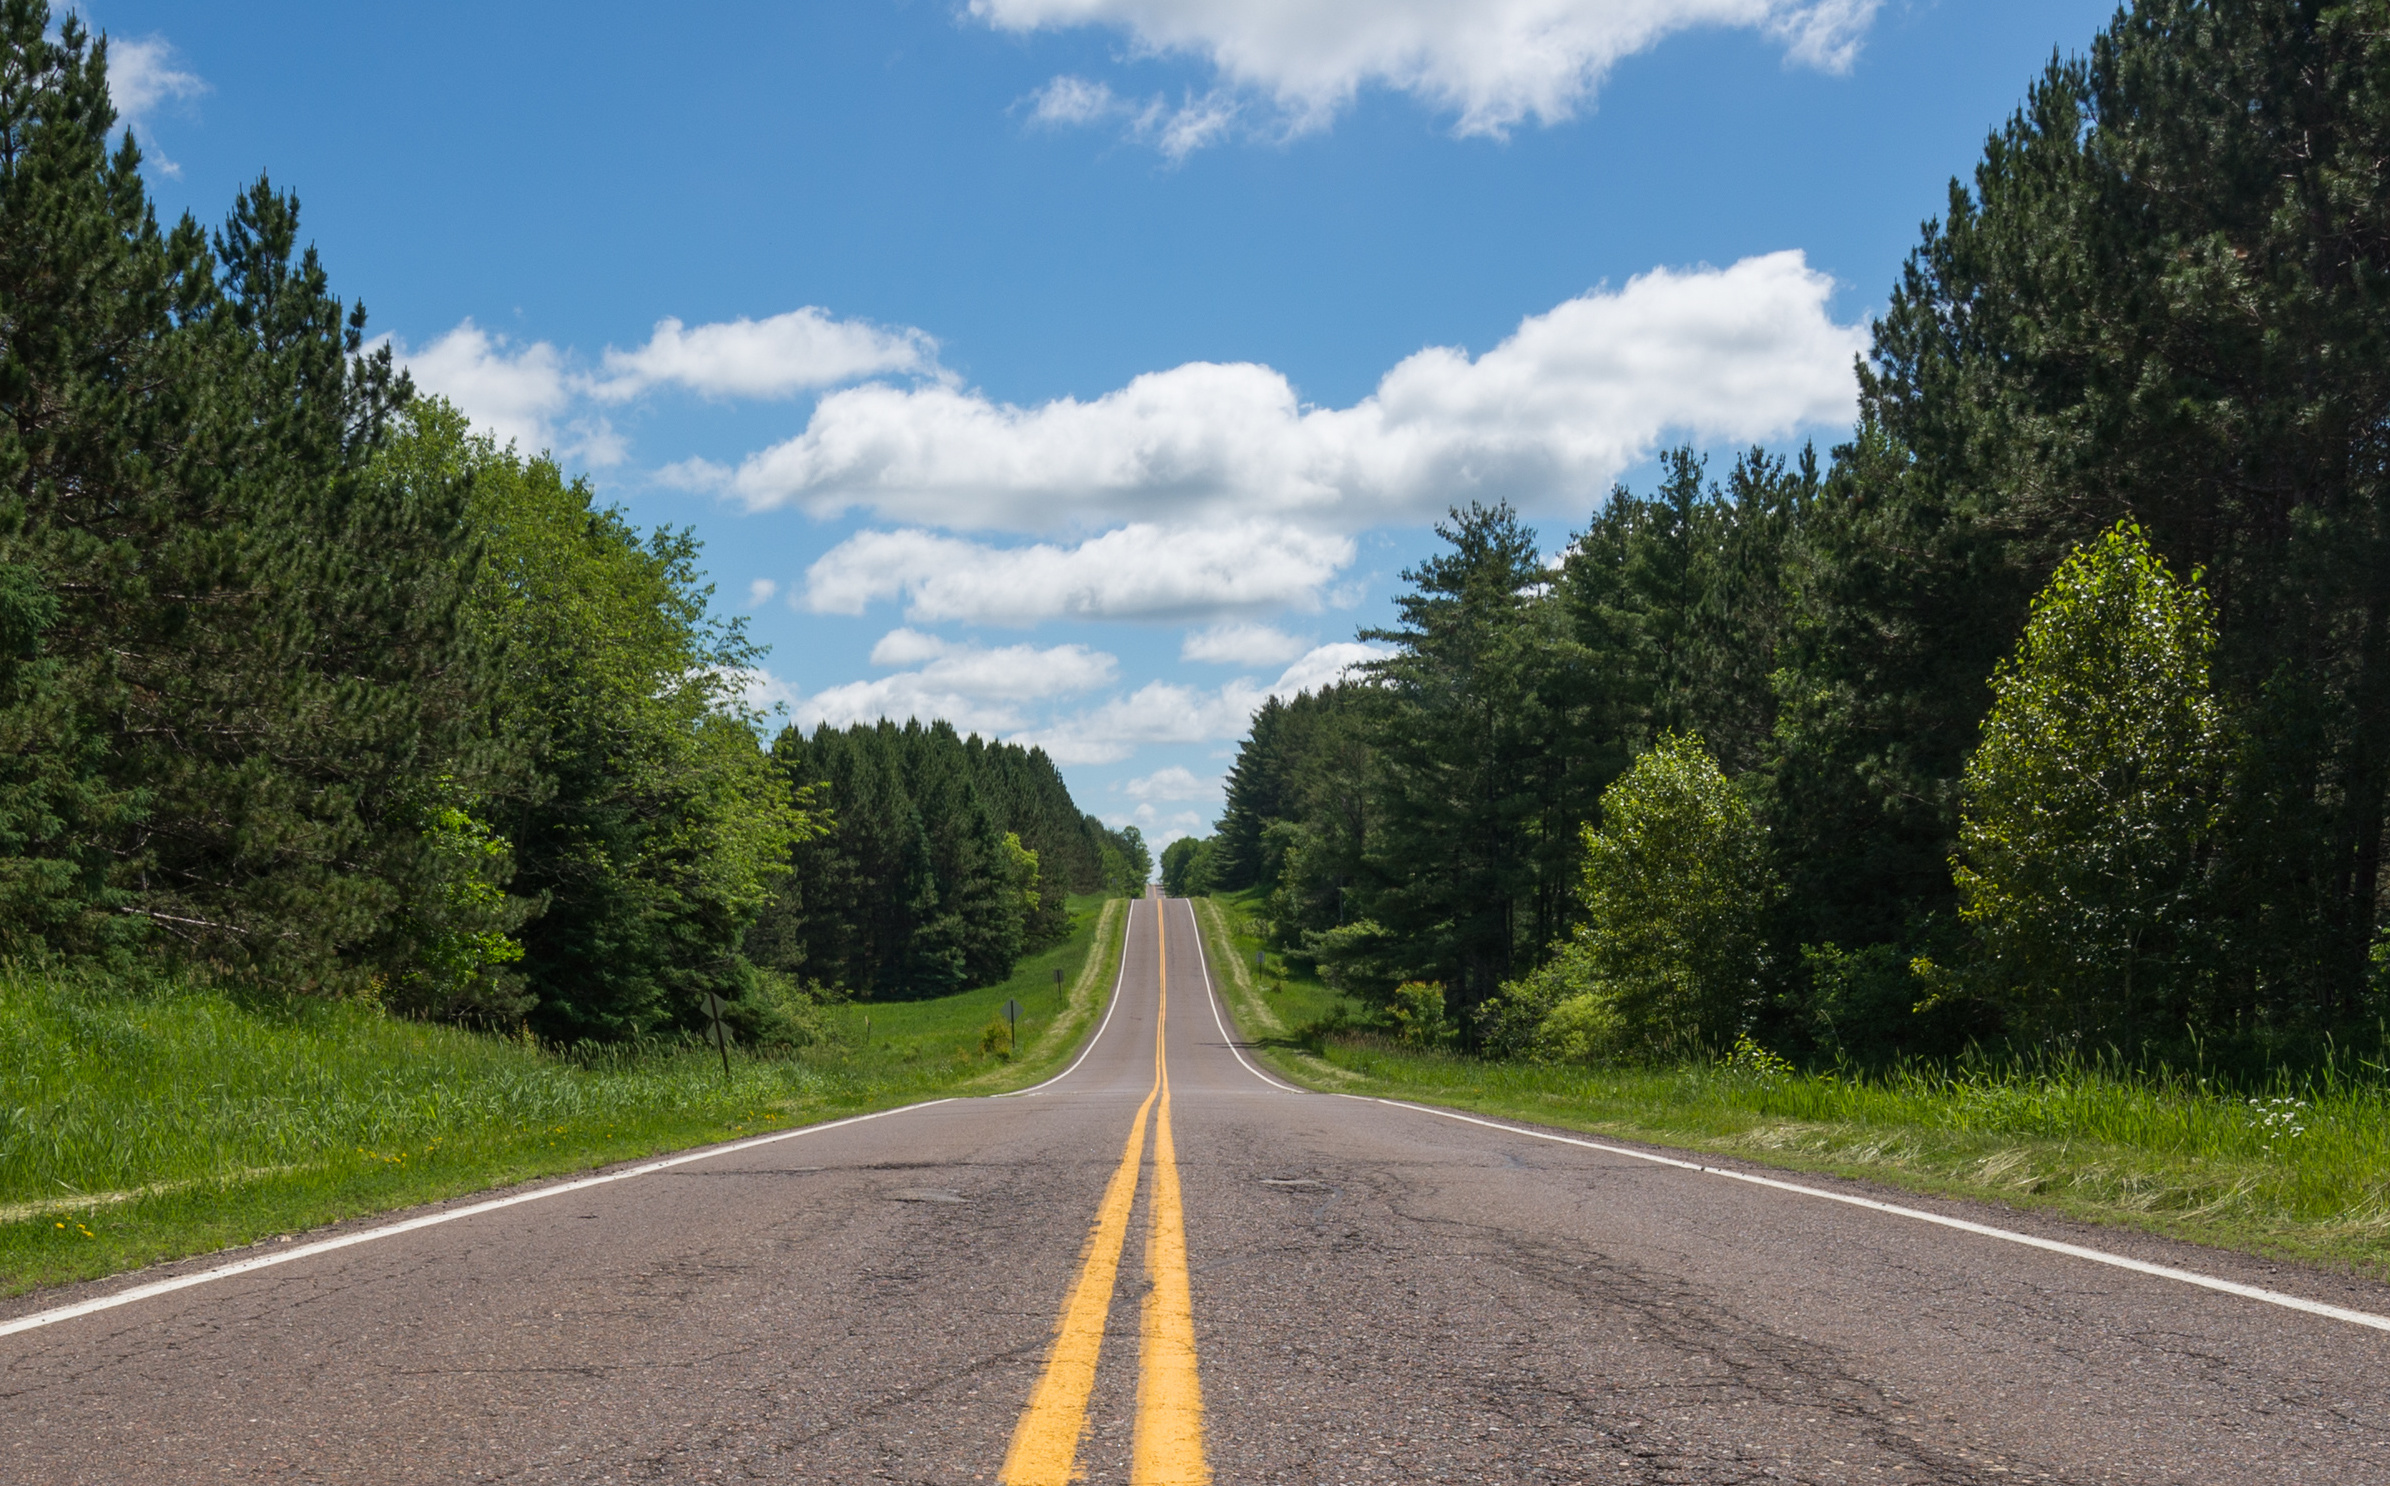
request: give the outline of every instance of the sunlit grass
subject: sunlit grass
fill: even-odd
[[[930,1001],[834,1008],[825,1043],[776,1058],[734,1053],[727,1077],[714,1050],[682,1041],[576,1051],[390,1018],[366,1007],[303,998],[260,1004],[187,983],[132,988],[96,974],[0,966],[0,1286],[11,1292],[463,1192],[955,1092],[983,1092],[1034,1080],[1075,1045],[1094,998],[1069,1003],[1096,942],[1100,900],[1074,902],[1074,934],[1062,945],[1023,960],[1007,983]],[[1022,1058],[983,1036],[1007,998],[1023,1004]]]

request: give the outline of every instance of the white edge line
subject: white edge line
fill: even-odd
[[[1423,1105],[1363,1095],[1342,1095],[1551,1142],[1555,1142],[1871,1210],[2208,1289],[2377,1330],[2390,1332],[2390,1316],[2343,1308],[2276,1291],[1925,1211],[1735,1170],[1679,1160],[1629,1148],[1553,1134]]]
[[[252,1257],[210,1269],[158,1281],[66,1306],[0,1321],[1,1338],[219,1280],[529,1202],[612,1183],[801,1136],[954,1101],[943,1098],[713,1146],[613,1172],[554,1185]],[[1136,900],[1131,899],[1124,919],[1121,970],[1103,1022],[1069,1069],[1037,1086],[995,1098],[1038,1092],[1076,1071],[1100,1040],[1116,1008],[1126,963],[1126,943]]]
[[[1239,1063],[1264,1083],[1288,1093],[1309,1093],[1270,1077],[1246,1059],[1238,1045],[1236,1036],[1226,1027],[1219,1000],[1208,969],[1208,955],[1204,947],[1204,934],[1193,900],[1189,898],[1190,918],[1209,1000],[1224,1041]]]
[[[160,1280],[85,1301],[0,1322],[0,1338],[234,1276],[514,1206],[638,1177],[697,1161],[711,1159],[794,1138],[816,1134],[870,1120],[955,1101],[943,1098],[727,1143],[599,1175],[574,1180],[251,1257],[211,1269]]]
[[[1051,1078],[1028,1088],[991,1096],[995,1098],[1010,1098],[1036,1094],[1069,1077],[1087,1058],[1101,1039],[1119,1003],[1121,987],[1125,980],[1128,937],[1133,925],[1134,907],[1138,899],[1129,899],[1124,917],[1122,950],[1115,985],[1103,1019],[1095,1033],[1069,1067]]]

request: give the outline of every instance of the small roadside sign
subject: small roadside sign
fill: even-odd
[[[1016,1000],[1008,998],[1002,1009],[1008,1023],[1008,1057],[1017,1053],[1017,1024],[1022,1009]]]

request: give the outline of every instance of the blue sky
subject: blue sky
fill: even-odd
[[[524,447],[549,447],[641,522],[694,526],[719,593],[773,649],[757,692],[803,721],[917,712],[1050,748],[1084,807],[1162,838],[1207,826],[1246,714],[1262,695],[1335,675],[1454,500],[1511,498],[1557,548],[1617,479],[1646,485],[1659,446],[1830,443],[1848,428],[1851,359],[1924,220],[2054,51],[2085,45],[2112,7],[2069,0],[855,0],[834,4],[99,4],[83,9],[117,46],[120,100],[145,143],[161,208],[214,220],[261,170],[292,191],[342,295],[363,299],[419,380]]]

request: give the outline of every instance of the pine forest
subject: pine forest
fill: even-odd
[[[1506,505],[1456,501],[1438,554],[1409,571],[1378,659],[1344,683],[1263,707],[1241,747],[1216,835],[1170,844],[1161,869],[1174,892],[1249,892],[1270,946],[1420,1036],[1493,1056],[1632,1061],[1727,1056],[1741,1040],[1822,1069],[2005,1053],[2244,1073],[2384,1056],[2390,985],[2383,854],[2390,789],[2390,291],[2390,44],[2372,7],[2156,2],[2121,11],[2085,55],[2054,61],[1911,252],[1859,366],[1859,421],[1833,450],[1675,451],[1652,489],[1611,491],[1547,562],[1545,540]]]
[[[914,725],[762,739],[740,679],[761,658],[738,622],[716,615],[693,537],[638,529],[550,459],[499,447],[442,400],[419,396],[305,243],[296,196],[261,176],[217,226],[156,220],[131,133],[115,134],[103,44],[29,0],[0,13],[0,895],[0,956],[132,979],[161,972],[381,1007],[393,1015],[522,1033],[563,1045],[623,1043],[692,1028],[708,993],[747,1043],[804,1043],[824,998],[921,996],[1004,981],[1017,960],[1068,933],[1067,895],[1139,891],[1149,866],[1141,841],[1080,813],[1044,753]]]

